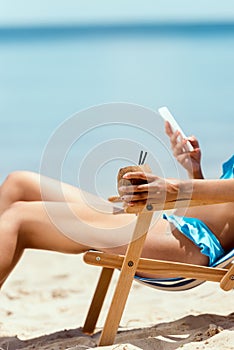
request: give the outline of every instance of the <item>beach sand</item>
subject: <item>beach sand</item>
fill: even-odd
[[[6,282],[0,295],[0,349],[9,350],[27,349],[46,350],[61,350],[65,349],[76,350],[90,349],[96,347],[113,288],[113,282],[98,323],[97,331],[93,337],[82,334],[82,327],[99,273],[99,268],[85,265],[82,260],[82,256],[74,256],[62,254],[36,251],[27,251],[13,273]],[[120,350],[155,349],[160,350],[189,349],[234,349],[234,309],[233,292],[224,292],[214,283],[206,283],[201,286],[186,292],[164,292],[145,287],[138,283],[134,282],[114,345],[106,347],[99,347],[95,349]],[[119,272],[115,272],[114,279],[115,281]]]

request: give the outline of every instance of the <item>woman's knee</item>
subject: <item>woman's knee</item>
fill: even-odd
[[[12,188],[13,187],[17,187],[22,186],[22,184],[26,182],[29,178],[35,175],[33,172],[25,171],[15,171],[11,173],[6,177],[6,178],[3,184],[3,185],[6,184]]]
[[[2,220],[3,221],[5,222],[7,221],[12,223],[16,223],[20,222],[20,221],[23,216],[23,212],[25,209],[25,202],[21,201],[17,201],[13,203],[4,211],[0,218],[0,224]]]
[[[24,195],[27,190],[28,185],[30,180],[35,174],[30,172],[24,171],[14,171],[8,175],[1,187],[1,200],[6,206],[16,201],[22,200],[24,199]]]
[[[11,195],[12,192],[15,192],[16,189],[20,189],[20,186],[22,182],[22,180],[24,176],[23,172],[19,171],[15,171],[15,172],[10,173],[6,178],[2,185],[1,190],[1,195]]]
[[[18,241],[19,234],[21,225],[23,221],[24,215],[24,203],[22,202],[15,202],[15,203],[11,205],[4,211],[0,217],[0,233],[2,242],[5,242],[5,245],[10,245],[13,241],[13,243]]]

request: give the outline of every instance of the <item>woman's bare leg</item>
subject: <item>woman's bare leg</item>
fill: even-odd
[[[58,181],[32,172],[21,171],[11,173],[0,188],[0,215],[12,204],[18,201],[45,201],[68,202],[80,202],[87,198],[88,195],[76,187]],[[189,209],[187,215],[193,217],[197,217],[209,226],[220,241],[225,250],[230,250],[233,245],[233,236],[228,232],[232,230],[233,222],[230,222],[230,218],[227,218],[227,213],[233,212],[233,207],[229,210],[226,209],[225,205],[212,205],[212,211],[208,208],[201,208],[197,207]],[[220,211],[220,206],[224,209]],[[96,198],[97,202],[101,199]],[[223,228],[225,225],[225,233]],[[228,226],[230,229],[226,230]]]
[[[0,218],[0,284],[2,284],[14,267],[25,248],[43,249],[48,250],[76,254],[84,252],[91,248],[101,249],[104,251],[116,253],[125,253],[127,243],[131,236],[135,223],[135,216],[123,215],[112,215],[95,210],[84,203],[70,203],[69,206],[65,203],[56,203],[52,202],[48,203],[36,202],[20,202],[10,206],[10,208],[4,212]],[[203,264],[207,263],[206,257],[203,256],[195,245],[180,233],[176,230],[171,232],[168,223],[164,220],[159,220],[157,224],[151,228],[146,240],[143,251],[143,256],[150,258],[168,259],[178,261]],[[75,242],[70,237],[76,238]]]
[[[77,196],[79,196],[81,191],[75,187],[41,175],[39,174],[27,171],[15,171],[9,175],[3,183],[0,188],[0,215],[12,204],[18,201],[52,201],[56,202],[65,201],[71,202],[76,200]],[[43,196],[41,192],[41,191],[43,191]]]
[[[80,253],[88,249],[89,247],[75,242],[63,235],[51,221],[42,202],[17,202],[9,207],[9,209],[5,210],[0,219],[0,251],[0,284],[3,283],[18,261],[22,254],[25,248],[32,248],[49,250],[68,253]]]

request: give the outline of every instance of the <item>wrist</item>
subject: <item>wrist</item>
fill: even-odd
[[[184,180],[186,181],[181,180],[178,184],[178,194],[177,199],[182,200],[191,199],[193,192],[193,182],[190,180]]]
[[[169,178],[166,185],[166,201],[173,201],[185,199],[190,199],[192,191],[191,189],[192,187],[191,181],[187,181]]]

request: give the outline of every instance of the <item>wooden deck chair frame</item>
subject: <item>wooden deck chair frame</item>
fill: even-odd
[[[222,289],[226,291],[231,290],[234,286],[234,264],[230,264],[226,268],[210,267],[149,259],[140,258],[145,239],[151,222],[154,211],[159,210],[158,205],[148,205],[139,212],[139,208],[136,208],[135,213],[137,212],[137,219],[135,228],[125,256],[104,253],[95,251],[84,253],[84,260],[86,263],[102,267],[102,271],[85,321],[83,332],[90,335],[94,332],[99,315],[115,268],[120,270],[120,272],[112,300],[99,341],[100,346],[112,345],[114,341],[124,309],[136,271],[151,273],[163,276],[174,277],[194,278],[200,280],[219,282]],[[185,201],[171,202],[165,204],[163,209],[171,209],[177,207],[211,204],[210,202],[203,203],[196,201]],[[133,213],[134,208],[127,211]]]

